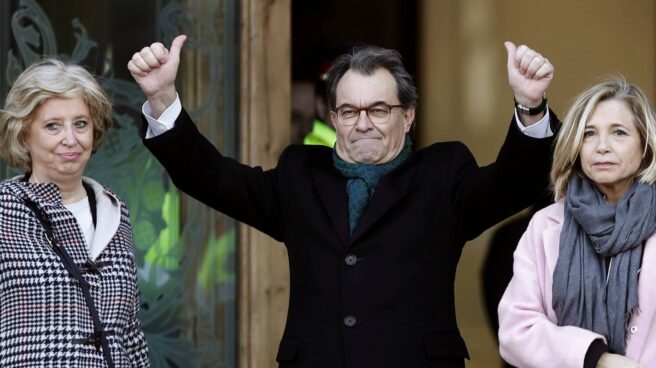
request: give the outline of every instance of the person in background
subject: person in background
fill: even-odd
[[[556,202],[535,214],[520,241],[514,256],[514,275],[498,306],[500,353],[505,360],[518,367],[580,367],[589,368],[624,367],[628,368],[656,366],[656,271],[656,148],[656,122],[652,105],[640,89],[619,77],[598,84],[585,91],[578,97],[569,111],[557,139],[551,176]]]
[[[315,83],[314,100],[314,116],[312,120],[312,129],[304,138],[303,143],[307,145],[322,145],[330,147],[334,147],[336,140],[336,132],[330,125],[330,109],[327,101],[328,85],[327,87],[328,75],[328,71],[333,61],[323,66],[321,74]]]
[[[326,62],[321,66],[319,75],[314,82],[304,81],[293,81],[291,99],[292,109],[291,144],[322,145],[333,148],[336,138],[335,130],[331,127],[330,116],[330,110],[327,103],[327,71],[332,63],[332,59],[331,62]]]
[[[304,139],[312,129],[312,121],[315,113],[314,108],[314,83],[303,80],[292,81],[291,88],[291,113],[290,144],[303,144]]]
[[[170,51],[157,42],[134,54],[127,67],[148,98],[142,110],[149,127],[144,142],[167,170],[176,186],[200,201],[283,242],[288,250],[290,273],[290,295],[288,319],[276,359],[280,366],[297,368],[384,367],[462,367],[469,355],[456,323],[454,284],[456,269],[464,244],[492,225],[529,205],[547,185],[553,137],[559,123],[547,108],[545,92],[553,76],[553,65],[533,49],[507,42],[509,82],[516,98],[516,111],[510,123],[507,138],[495,163],[480,168],[467,148],[460,142],[438,143],[416,151],[408,134],[414,125],[417,96],[415,86],[397,51],[365,45],[337,58],[328,74],[328,101],[331,122],[336,131],[336,146],[291,145],[283,152],[276,167],[268,170],[245,165],[224,156],[199,133],[178,99],[175,82],[185,36],[175,38]]]
[[[43,59],[28,67],[16,80],[8,93],[4,107],[0,112],[0,154],[7,164],[24,171],[24,175],[0,182],[0,367],[149,367],[147,346],[138,317],[140,305],[131,227],[126,206],[113,192],[83,174],[90,157],[100,146],[111,124],[111,104],[106,94],[91,74],[80,66],[67,64],[55,59]]]
[[[531,218],[536,212],[552,203],[553,203],[551,191],[547,190],[533,203],[527,212],[505,223],[496,230],[492,236],[483,264],[483,269],[481,275],[481,280],[483,287],[483,293],[485,304],[485,311],[491,328],[496,338],[499,329],[497,309],[502,296],[506,289],[513,275],[513,254],[522,235],[525,231]],[[502,366],[506,368],[512,368],[512,366],[504,362]]]

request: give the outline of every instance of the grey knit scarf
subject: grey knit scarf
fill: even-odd
[[[627,324],[632,314],[638,312],[638,275],[641,265],[644,243],[656,230],[656,194],[654,185],[636,183],[624,194],[617,204],[612,205],[605,202],[602,194],[586,179],[573,175],[569,183],[565,202],[564,221],[560,239],[559,256],[553,273],[552,304],[560,326],[573,325],[607,336],[610,352],[624,355]],[[605,262],[606,256],[611,259],[607,277]]]

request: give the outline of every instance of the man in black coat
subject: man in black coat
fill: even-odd
[[[199,133],[181,105],[174,86],[184,36],[177,37],[168,51],[160,42],[136,52],[127,67],[148,98],[143,111],[150,128],[144,142],[168,171],[174,183],[183,191],[214,208],[283,242],[288,250],[291,286],[288,318],[277,357],[280,367],[334,368],[393,367],[463,367],[468,353],[457,326],[454,299],[454,278],[463,245],[494,224],[529,205],[548,183],[551,147],[557,119],[546,107],[545,91],[553,76],[553,67],[545,58],[527,47],[507,43],[509,80],[517,105],[507,136],[495,163],[480,168],[467,148],[460,142],[438,143],[414,152],[408,135],[415,120],[416,90],[396,51],[366,46],[338,58],[330,72],[328,100],[337,137],[335,148],[291,145],[283,152],[276,167],[270,170],[246,166],[222,155]]]

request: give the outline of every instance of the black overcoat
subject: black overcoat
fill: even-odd
[[[284,150],[276,167],[270,170],[247,166],[223,155],[198,132],[184,109],[172,129],[159,136],[144,140],[145,144],[166,168],[178,188],[211,207],[257,229],[284,243],[288,251],[290,274],[290,297],[287,321],[277,357],[280,367],[308,368],[463,367],[468,353],[457,326],[454,298],[454,280],[463,245],[497,222],[528,206],[547,185],[553,138],[535,139],[522,134],[513,120],[495,163],[480,168],[466,146],[458,142],[437,143],[415,152],[401,165],[381,179],[374,195],[353,232],[349,234],[346,180],[333,166],[332,149],[326,147],[293,145]],[[552,111],[552,122],[557,121]]]

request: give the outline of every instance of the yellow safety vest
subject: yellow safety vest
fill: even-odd
[[[304,139],[304,145],[322,145],[330,147],[334,147],[336,140],[336,134],[334,130],[330,127],[318,119],[315,118],[313,121],[313,125],[312,130]]]

